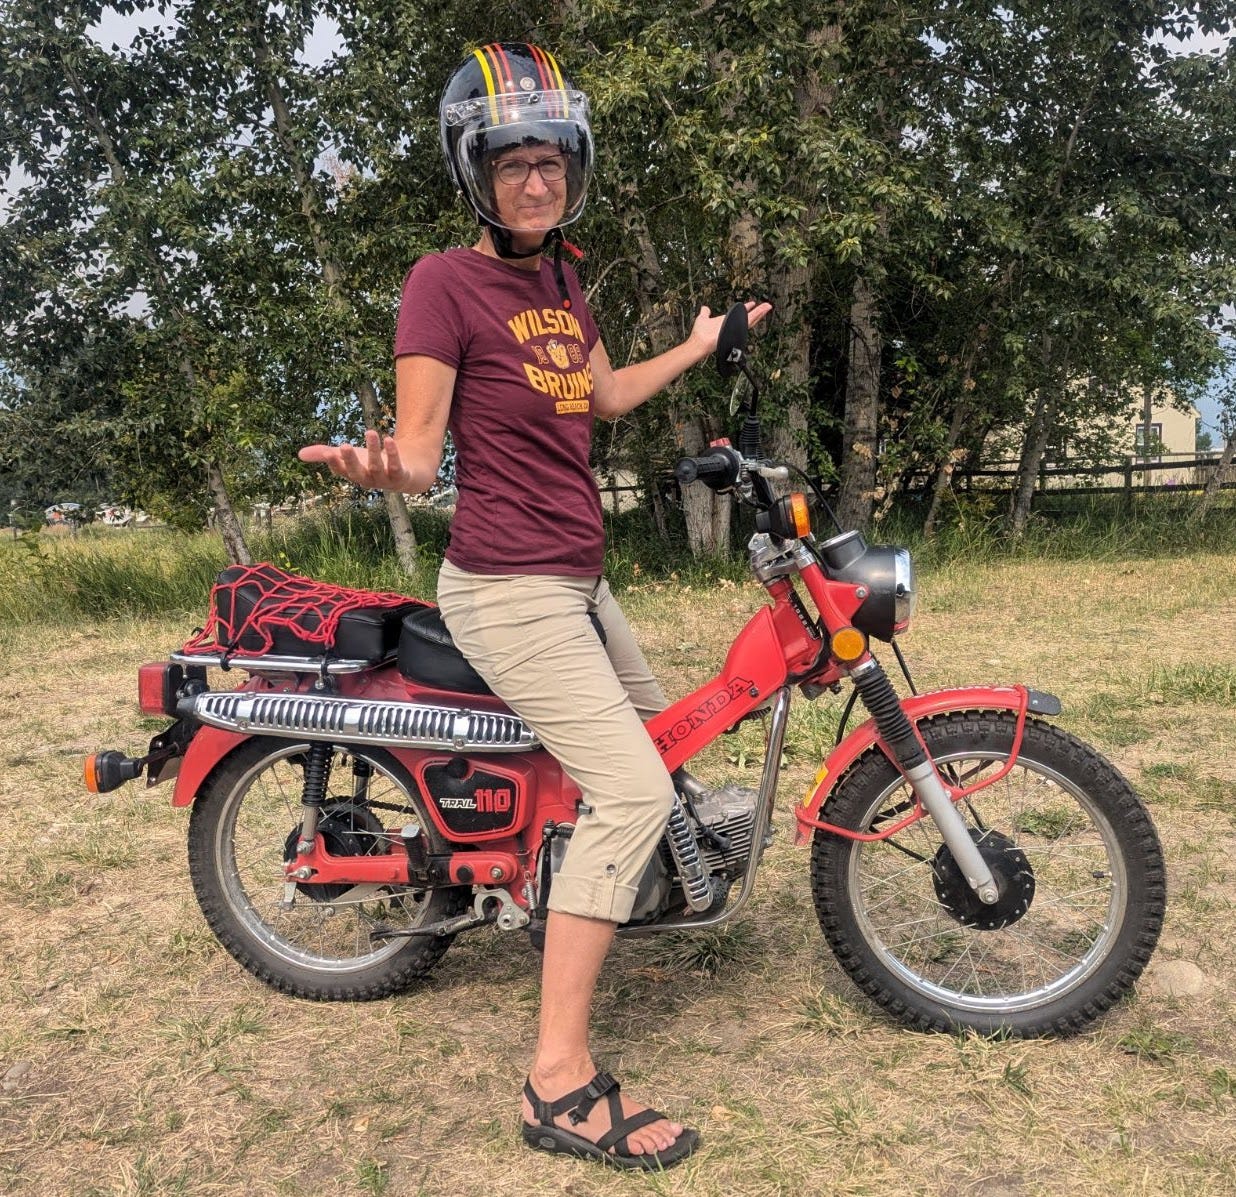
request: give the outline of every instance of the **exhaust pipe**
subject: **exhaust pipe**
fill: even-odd
[[[203,692],[180,702],[178,712],[201,723],[242,734],[396,747],[479,752],[528,751],[540,747],[540,741],[521,719],[515,715],[396,701],[351,699],[316,695],[231,692]]]

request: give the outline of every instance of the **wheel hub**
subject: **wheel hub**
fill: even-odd
[[[936,894],[943,907],[962,925],[982,930],[994,930],[1009,926],[1021,919],[1031,906],[1036,888],[1033,871],[1026,856],[1009,837],[995,831],[970,828],[969,833],[993,876],[999,895],[995,903],[989,905],[982,902],[966,880],[947,845],[942,843],[932,862],[933,881]]]
[[[346,801],[331,802],[322,807],[317,827],[328,852],[335,856],[370,855],[383,852],[385,829],[369,809],[360,804]],[[298,882],[297,891],[316,902],[332,902],[352,887],[343,883],[325,884]],[[299,824],[290,831],[285,842],[284,860],[289,862],[295,859],[300,830]]]

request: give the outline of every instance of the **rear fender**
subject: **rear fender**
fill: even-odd
[[[1018,686],[945,689],[914,696],[902,701],[902,708],[915,728],[922,719],[946,713],[964,711],[1009,711],[1023,716],[1027,713],[1057,715],[1061,708],[1059,700],[1052,695]],[[814,830],[820,826],[819,812],[838,782],[859,757],[877,745],[895,764],[895,758],[879,735],[873,718],[854,729],[827,757],[795,812],[797,826],[796,843],[802,845],[809,841]]]
[[[176,776],[172,800],[173,806],[181,807],[189,805],[194,801],[203,783],[224,757],[252,737],[204,725],[198,728],[187,748]]]

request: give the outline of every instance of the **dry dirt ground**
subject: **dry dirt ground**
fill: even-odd
[[[242,971],[210,936],[190,894],[185,857],[186,812],[169,807],[169,786],[88,797],[79,781],[82,755],[102,746],[137,752],[160,725],[135,712],[135,667],[184,639],[188,626],[164,623],[0,629],[0,937],[0,1191],[16,1194],[368,1194],[511,1197],[520,1194],[983,1194],[1236,1194],[1233,811],[1236,786],[1236,599],[1231,558],[1024,564],[945,569],[925,578],[917,621],[905,643],[919,686],[1024,680],[1063,698],[1062,724],[1101,745],[1151,805],[1167,851],[1170,890],[1166,929],[1154,963],[1133,996],[1080,1037],[1058,1041],[1000,1041],[907,1032],[862,998],[826,950],[810,902],[807,851],[793,847],[789,811],[833,736],[840,700],[796,704],[774,842],[752,904],[729,933],[703,941],[622,941],[606,965],[596,1002],[596,1053],[628,1087],[702,1129],[703,1147],[687,1165],[663,1175],[631,1176],[529,1152],[518,1139],[518,1092],[534,1039],[539,960],[523,936],[484,931],[459,938],[426,984],[390,1001],[327,1006],[282,998]],[[743,616],[763,601],[756,587],[638,587],[623,600],[658,672],[675,698],[714,672]],[[703,770],[753,785],[761,758],[756,729],[727,741]],[[1199,991],[1172,994],[1170,964],[1183,962]]]

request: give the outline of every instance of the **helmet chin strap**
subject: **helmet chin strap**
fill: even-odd
[[[540,245],[529,251],[516,251],[513,246],[513,240],[510,230],[483,219],[482,224],[489,232],[491,241],[498,256],[506,260],[520,260],[538,256],[547,248],[556,233],[561,236],[560,231],[556,229],[548,231]]]
[[[567,286],[561,258],[564,239],[561,227],[555,227],[547,232],[540,246],[531,251],[519,252],[514,250],[510,231],[483,219],[482,224],[489,232],[491,241],[498,256],[505,260],[521,260],[538,256],[552,243],[554,247],[553,266],[561,303],[564,310],[571,310],[572,303]]]

